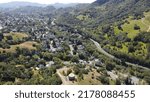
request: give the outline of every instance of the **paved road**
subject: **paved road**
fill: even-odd
[[[108,53],[103,49],[102,48],[99,43],[95,41],[92,39],[90,39],[95,45],[100,52],[110,58],[118,61],[118,60],[122,61],[121,60],[112,55]],[[141,66],[140,65],[128,62],[125,62],[126,64],[134,67],[138,67],[143,69],[150,70],[150,68]]]
[[[111,59],[115,59],[116,58],[112,55],[108,53],[104,50],[102,48],[99,43],[95,41],[92,39],[90,39],[96,46],[99,51],[108,57],[113,58]]]

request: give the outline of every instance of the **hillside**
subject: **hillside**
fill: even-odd
[[[42,7],[46,7],[48,5],[35,3],[29,2],[17,2],[16,0],[16,2],[2,3],[0,4],[0,8],[14,8],[12,9],[16,8],[29,6]]]
[[[13,9],[17,8],[30,6],[35,7],[41,7],[52,6],[56,8],[62,8],[73,7],[77,5],[78,5],[78,3],[74,3],[66,4],[61,3],[49,4],[42,4],[31,2],[25,2],[13,1],[15,2],[2,3],[0,4],[0,8],[7,9],[5,8],[9,9],[7,8],[13,8]]]
[[[87,8],[85,8],[87,9],[82,11],[78,14],[84,14],[82,15],[88,16],[89,19],[85,20],[85,25],[91,25],[92,22],[92,25],[97,26],[100,24],[107,23],[111,23],[124,17],[126,17],[130,15],[137,16],[141,16],[143,12],[149,10],[150,8],[150,4],[149,0],[98,0],[92,4]],[[89,23],[86,23],[87,22]]]
[[[62,84],[77,85],[102,85],[100,84],[109,85],[144,85],[150,84],[150,4],[149,0],[98,0],[91,4],[80,4],[76,6],[61,8],[56,8],[50,5],[44,7],[40,6],[23,6],[19,8],[11,9],[2,9],[0,19],[0,84],[23,84],[27,85],[29,84],[40,85],[38,84],[47,85],[58,85]]]
[[[125,55],[126,56],[125,60],[131,60],[131,62],[142,65],[150,67],[149,62],[149,60],[147,56],[149,55],[148,46],[149,42],[141,41],[135,41],[135,40],[142,32],[149,33],[149,18],[150,2],[147,0],[98,0],[93,3],[87,7],[75,13],[66,13],[61,15],[58,19],[59,23],[65,24],[79,29],[85,32],[90,36],[91,36],[96,40],[103,46],[105,50],[120,58],[124,59]],[[134,50],[130,52],[130,48],[133,47],[134,45]],[[147,37],[149,38],[149,34]],[[117,55],[120,54],[122,55]]]

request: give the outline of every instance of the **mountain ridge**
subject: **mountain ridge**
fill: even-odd
[[[31,2],[27,2],[13,1],[15,2],[2,3],[0,4],[0,8],[17,8],[29,6],[40,7],[53,6],[56,8],[63,8],[76,6],[78,3],[73,3],[65,4],[61,3],[49,4],[43,4]]]

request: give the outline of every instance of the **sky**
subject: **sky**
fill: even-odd
[[[97,0],[0,0],[0,3],[5,3],[15,1],[19,1],[32,2],[44,4],[48,4],[61,3],[91,3]]]

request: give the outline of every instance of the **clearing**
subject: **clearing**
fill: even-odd
[[[9,49],[6,49],[0,48],[0,52],[6,51],[7,52],[13,52],[11,53],[15,52],[17,47],[22,48],[26,48],[30,50],[36,50],[36,47],[32,46],[34,45],[38,45],[38,43],[36,42],[30,41],[29,41],[16,45],[11,45]]]

